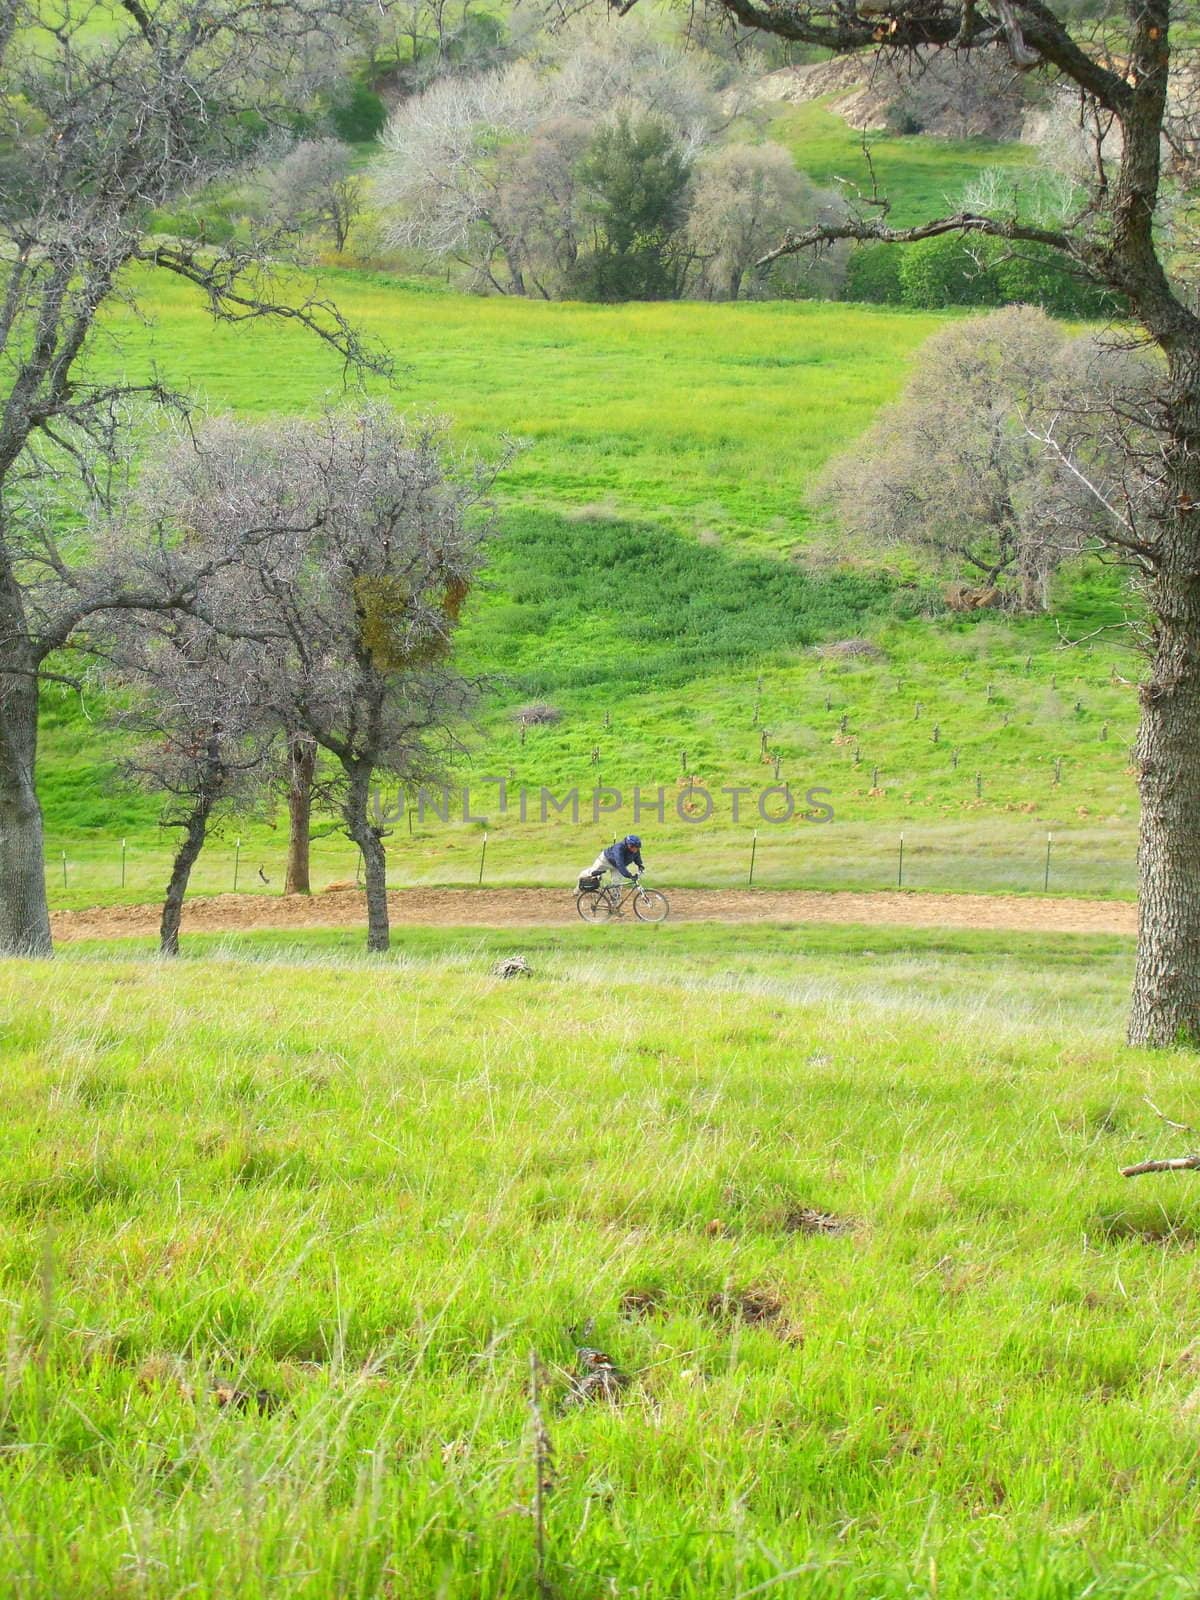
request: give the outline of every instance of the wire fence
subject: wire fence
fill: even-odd
[[[779,837],[775,829],[748,829],[736,837],[665,839],[647,855],[652,881],[667,886],[736,890],[792,889],[1073,895],[1092,898],[1127,898],[1135,894],[1135,849],[1132,831],[1091,829],[1014,830],[903,828],[837,825]],[[395,839],[387,843],[390,887],[469,887],[570,886],[601,843],[592,835],[549,839],[543,848],[528,838],[489,830],[445,840]],[[52,904],[157,899],[171,871],[172,850],[159,840],[92,838],[50,847],[45,867]],[[286,855],[282,844],[237,836],[210,841],[194,869],[188,891],[193,895],[281,893],[286,880]],[[362,883],[362,860],[355,846],[326,839],[314,845],[311,857],[312,890],[352,888]]]

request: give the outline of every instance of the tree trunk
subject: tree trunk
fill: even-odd
[[[311,814],[312,790],[316,759],[316,745],[308,735],[293,734],[288,742],[288,776],[289,840],[284,895],[311,894],[310,871]]]
[[[348,832],[362,852],[364,866],[368,923],[367,949],[371,952],[386,952],[391,944],[387,896],[385,851],[379,829],[371,825],[368,819],[368,807],[371,772],[370,768],[350,773],[350,783],[343,810]]]
[[[6,706],[0,738],[0,929],[0,954],[43,957],[53,953],[45,881],[42,815],[34,787],[33,767],[13,759],[10,706]]]
[[[511,292],[527,298],[527,290],[520,256],[514,247],[506,241],[502,246],[505,257],[506,265],[510,276]]]
[[[23,604],[17,587],[10,577],[0,581],[0,635],[9,642],[4,664],[16,670],[0,674],[0,954],[41,957],[53,953],[45,879],[43,821],[35,785],[39,692],[36,656],[20,642],[26,638]]]
[[[1168,452],[1169,499],[1160,527],[1158,564],[1147,584],[1147,598],[1154,621],[1154,650],[1151,674],[1140,690],[1141,718],[1135,751],[1141,806],[1138,860],[1140,930],[1128,1038],[1132,1045],[1200,1044],[1200,351],[1187,361],[1175,356],[1170,362],[1173,401]]]
[[[1035,564],[1021,560],[1018,564],[1019,595],[1018,604],[1020,612],[1027,615],[1033,615],[1043,612],[1047,609],[1047,583],[1044,575],[1038,571]]]
[[[165,897],[160,928],[160,954],[167,956],[177,956],[179,951],[179,933],[184,899],[191,871],[205,842],[208,821],[212,808],[211,800],[204,798],[199,801],[187,820],[184,840],[175,856],[171,875]]]

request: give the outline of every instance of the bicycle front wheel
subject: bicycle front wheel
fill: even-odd
[[[657,923],[666,919],[669,913],[669,904],[665,895],[657,890],[641,890],[634,898],[633,907],[636,918],[644,922]]]
[[[608,895],[603,890],[581,891],[576,898],[577,909],[580,916],[585,922],[594,923],[606,922],[612,914],[612,905]]]

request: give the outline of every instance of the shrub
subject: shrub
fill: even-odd
[[[992,265],[996,251],[992,240],[982,237],[965,238],[957,234],[947,234],[920,241],[904,248],[899,271],[903,303],[915,308],[936,309],[953,305],[996,306],[1001,303],[999,288]]]
[[[890,252],[899,258],[894,268],[899,285],[901,303],[920,309],[937,309],[954,305],[988,307],[1019,304],[1037,306],[1052,315],[1067,318],[1101,318],[1122,312],[1115,296],[1070,270],[1063,256],[1046,245],[1007,242],[993,237],[947,234]],[[855,284],[855,273],[863,274],[869,284],[872,271],[885,271],[882,261],[877,269],[873,260],[857,266],[858,256],[889,251],[889,246],[872,246],[852,257],[846,298],[886,299]]]
[[[375,140],[387,122],[387,109],[379,95],[360,82],[348,85],[329,107],[329,121],[337,137],[348,143],[361,143]]]
[[[562,713],[560,709],[548,703],[534,703],[517,708],[512,714],[514,721],[519,725],[527,726],[536,725],[555,725],[562,719]]]
[[[1096,284],[1069,270],[1061,255],[1047,246],[1032,244],[1016,246],[997,255],[992,271],[1004,303],[1036,304],[1049,313],[1060,317],[1101,318],[1120,312],[1117,298]]]
[[[868,303],[899,304],[904,302],[900,276],[902,250],[898,247],[885,244],[860,246],[850,254],[847,264],[843,294],[844,299]]]

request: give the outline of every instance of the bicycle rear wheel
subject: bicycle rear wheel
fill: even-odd
[[[633,907],[635,915],[639,921],[655,923],[665,920],[669,914],[669,902],[664,894],[655,890],[641,890],[634,896]]]
[[[594,923],[606,922],[612,915],[612,904],[606,892],[602,890],[581,891],[576,897],[576,904],[579,915],[585,922]]]

